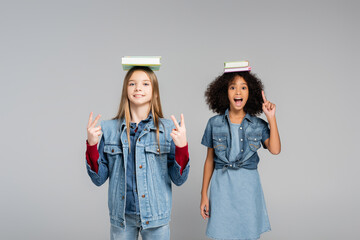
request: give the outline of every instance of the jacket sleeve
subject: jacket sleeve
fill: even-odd
[[[178,186],[182,185],[187,179],[189,172],[190,165],[189,164],[189,158],[187,163],[183,169],[182,168],[176,160],[175,157],[175,151],[176,147],[173,141],[171,141],[170,153],[168,155],[168,168],[170,177],[173,183]]]
[[[107,180],[109,172],[108,167],[108,160],[106,154],[104,154],[104,137],[103,135],[100,141],[98,150],[99,154],[99,157],[97,161],[98,165],[98,170],[97,172],[93,171],[87,161],[86,162],[87,171],[92,181],[96,186],[100,186]]]

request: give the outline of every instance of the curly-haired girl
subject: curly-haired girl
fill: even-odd
[[[281,146],[275,115],[276,106],[265,98],[262,81],[249,71],[243,71],[223,74],[210,83],[205,93],[206,101],[212,111],[220,114],[209,119],[202,140],[202,144],[208,147],[204,170],[200,209],[203,219],[208,218],[207,236],[214,239],[258,239],[263,232],[270,231],[270,227],[264,198],[257,167],[259,160],[257,151],[262,145],[273,154],[280,154]],[[264,112],[269,123],[270,129],[268,123],[255,116]],[[206,195],[211,178],[210,198]]]

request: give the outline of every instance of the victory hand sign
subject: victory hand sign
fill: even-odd
[[[96,128],[96,125],[101,116],[102,115],[97,115],[97,116],[93,122],[92,123],[93,112],[91,112],[89,118],[87,128],[87,140],[89,145],[91,146],[97,144],[99,140],[98,139],[102,132],[101,131],[101,126],[97,126]]]
[[[187,144],[186,131],[184,117],[182,113],[181,115],[181,119],[180,126],[178,123],[176,119],[173,115],[171,115],[171,119],[172,119],[176,128],[177,129],[173,129],[169,136],[171,136],[173,140],[175,145],[178,147],[185,147]]]

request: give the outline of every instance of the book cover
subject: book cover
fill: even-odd
[[[232,62],[226,62],[225,61],[224,66],[225,70],[227,68],[236,68],[249,67],[249,62],[247,61],[236,61]]]
[[[161,60],[161,56],[125,56],[122,58],[122,62],[123,70],[127,71],[128,70],[135,66],[146,66],[155,71],[159,70],[161,65],[160,58]]]
[[[249,65],[249,67],[233,68],[228,68],[224,69],[224,73],[233,72],[249,71],[251,71],[251,67]]]

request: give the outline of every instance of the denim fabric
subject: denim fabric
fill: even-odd
[[[172,201],[171,181],[176,185],[182,185],[187,179],[190,167],[188,162],[181,176],[180,172],[181,166],[175,161],[175,146],[170,135],[171,132],[175,127],[171,120],[164,119],[160,119],[159,130],[159,135],[160,147],[158,144],[156,134],[156,128],[152,118],[145,126],[138,138],[136,142],[134,153],[136,157],[135,165],[137,191],[139,202],[141,225],[143,229],[158,227],[167,224],[170,220]],[[101,124],[103,135],[99,144],[99,157],[98,162],[99,166],[98,173],[92,171],[90,166],[86,163],[88,174],[95,185],[100,186],[109,178],[108,199],[108,203],[110,219],[111,224],[121,228],[125,228],[125,214],[127,183],[127,165],[124,160],[128,158],[129,150],[129,146],[127,138],[125,119],[104,121]]]
[[[125,217],[126,223],[127,223],[125,228],[121,228],[111,225],[110,236],[110,240],[137,240],[140,232],[141,236],[143,240],[170,240],[170,231],[169,224],[165,224],[165,225],[153,228],[143,229],[141,226],[141,220],[139,215],[133,214],[126,214]]]
[[[140,213],[139,206],[139,202],[137,194],[136,179],[136,173],[135,168],[136,164],[135,157],[135,150],[136,142],[138,138],[145,126],[149,121],[152,117],[151,112],[146,119],[139,122],[138,126],[134,123],[130,123],[130,142],[131,142],[130,146],[131,150],[128,155],[127,164],[127,173],[126,180],[127,184],[126,199],[126,203],[125,214],[135,214],[139,215]]]
[[[238,130],[240,138],[240,151],[235,159],[229,159],[230,155],[232,136],[230,129],[230,122],[228,110],[227,109],[224,115],[218,115],[211,118],[209,120],[202,139],[202,144],[210,148],[214,148],[214,160],[216,169],[225,168],[223,169],[234,168],[257,169],[259,159],[257,151],[261,146],[262,143],[265,148],[264,141],[270,137],[270,131],[267,123],[262,119],[246,114]]]
[[[259,160],[258,156],[256,152],[264,142],[270,135],[267,123],[259,118],[246,114],[241,124],[234,124],[229,121],[228,109],[225,114],[213,117],[209,120],[201,143],[206,146],[214,149],[214,156],[215,168],[211,180],[209,202],[210,203],[209,212],[210,216],[208,220],[206,235],[211,238],[216,239],[258,239],[261,233],[271,230],[265,202],[257,167]]]
[[[239,132],[238,130],[241,126],[241,124],[237,124],[231,123],[230,126],[231,131],[232,135],[231,148],[230,147],[229,160],[230,162],[234,162],[239,152],[241,152],[240,150],[242,143],[242,141],[240,141]]]
[[[210,216],[207,223],[206,235],[211,238],[218,239],[255,239],[259,238],[261,234],[271,229],[264,196],[261,185],[260,177],[257,169],[249,170],[244,168],[234,169],[230,168],[225,171],[221,169],[215,169],[211,179],[209,199],[210,206],[209,211]]]

